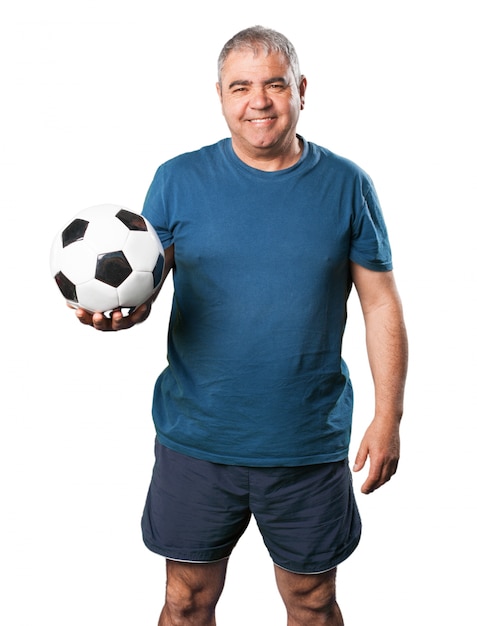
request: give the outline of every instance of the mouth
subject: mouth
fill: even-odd
[[[265,125],[269,124],[275,120],[275,118],[273,117],[266,117],[262,118],[253,118],[246,120],[250,123],[258,126]]]

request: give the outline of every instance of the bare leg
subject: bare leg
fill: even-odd
[[[275,566],[275,571],[278,588],[286,607],[288,616],[288,626],[343,626],[344,624],[341,612],[336,601],[336,568],[324,573],[307,575],[292,573]]]
[[[166,600],[157,626],[216,626],[215,608],[224,586],[228,560],[224,560],[213,563],[186,563],[167,560],[166,565],[167,569]]]

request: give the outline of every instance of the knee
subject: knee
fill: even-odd
[[[337,613],[338,609],[335,590],[334,588],[326,587],[322,587],[311,591],[303,600],[303,608],[304,610],[316,615],[320,615],[327,619],[331,618]]]
[[[331,571],[321,575],[311,575],[287,576],[281,585],[280,589],[291,623],[303,624],[308,623],[342,625],[341,613],[336,600],[335,572]]]
[[[288,606],[290,610],[300,613],[305,612],[312,614],[322,614],[326,616],[333,614],[336,606],[336,595],[334,586],[321,584],[317,586],[312,586],[306,589],[296,590],[288,595]]]
[[[226,560],[207,564],[175,562],[167,560],[166,600],[159,624],[167,624],[167,626],[191,625],[196,626],[215,624],[215,608],[224,585],[227,564]]]
[[[197,619],[197,624],[201,620],[209,618],[214,614],[217,599],[206,586],[195,584],[189,584],[184,581],[173,580],[166,583],[166,600],[165,607],[170,618],[172,624],[193,623],[193,618]]]

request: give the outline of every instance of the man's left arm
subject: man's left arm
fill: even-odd
[[[354,471],[361,471],[369,456],[370,464],[368,476],[361,489],[362,493],[371,493],[388,481],[396,473],[400,452],[400,441],[399,428],[403,411],[404,391],[407,370],[408,354],[407,336],[401,302],[392,272],[375,272],[353,263],[351,267],[352,278],[359,297],[365,322],[367,351],[375,390],[375,415],[361,442],[354,465]]]

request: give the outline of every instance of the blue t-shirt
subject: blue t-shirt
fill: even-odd
[[[230,138],[213,145],[172,159],[159,167],[147,195],[143,212],[157,230],[164,246],[175,245],[174,293],[168,340],[168,366],[159,377],[154,390],[153,417],[159,440],[165,445],[187,455],[220,463],[253,466],[295,466],[340,460],[347,457],[350,438],[353,396],[347,368],[340,355],[346,319],[346,304],[351,286],[349,260],[374,271],[392,270],[390,247],[377,196],[370,178],[355,164],[305,140],[302,156],[293,167],[268,173],[248,166],[235,155]]]

